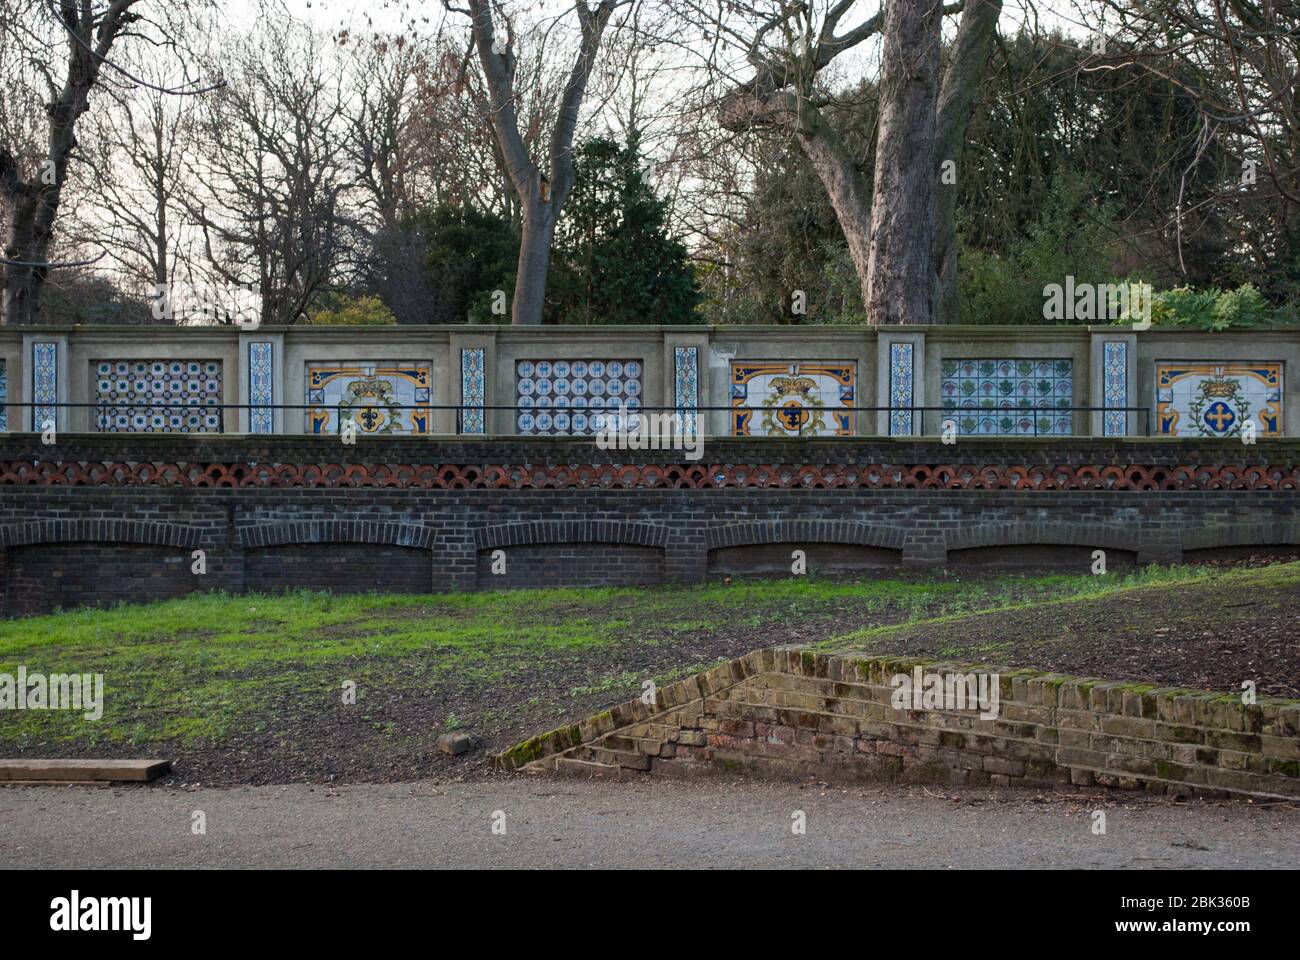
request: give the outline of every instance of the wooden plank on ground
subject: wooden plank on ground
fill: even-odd
[[[170,770],[171,760],[15,759],[0,759],[0,782],[32,782],[36,781],[83,782],[148,782]]]

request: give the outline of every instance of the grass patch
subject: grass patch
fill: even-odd
[[[775,643],[824,641],[827,646],[878,645],[903,626],[954,624],[973,612],[1000,613],[1266,571],[1218,572],[1202,568],[1150,568],[1125,577],[1074,575],[956,577],[940,575],[849,581],[806,577],[644,589],[560,589],[428,596],[297,593],[276,596],[203,594],[166,602],[69,612],[0,624],[0,672],[104,673],[105,717],[91,724],[72,711],[5,711],[0,714],[0,744],[76,744],[222,743],[256,734],[309,738],[313,721],[338,715],[343,681],[356,683],[360,716],[382,733],[403,704],[429,703],[428,732],[481,727],[490,717],[517,717],[541,696],[562,711],[571,698],[607,698],[611,703],[637,695],[647,677],[662,685],[743,651]],[[411,737],[424,727],[407,725]]]

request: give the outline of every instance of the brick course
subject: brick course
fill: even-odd
[[[431,555],[427,550],[384,544],[356,543],[305,543],[250,549],[244,556],[244,588],[251,591],[268,592],[296,589],[326,590],[337,593],[379,592],[424,594],[432,591]]]

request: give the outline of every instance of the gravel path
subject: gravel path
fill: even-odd
[[[700,781],[599,782],[502,777],[484,782],[209,788],[0,787],[0,866],[12,868],[372,867],[542,868],[839,867],[1010,868],[1031,867],[1132,868],[1300,868],[1300,804],[1174,803],[1145,799],[1043,796],[1021,791],[964,791],[959,802],[918,787],[884,786],[846,790],[813,785]],[[1093,835],[1091,811],[1106,812],[1106,835]],[[792,813],[806,813],[806,835],[792,834]],[[191,832],[195,810],[206,816],[206,836]],[[506,835],[492,834],[495,811],[504,812]]]

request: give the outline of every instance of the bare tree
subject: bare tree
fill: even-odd
[[[137,17],[130,11],[136,0],[118,0],[99,12],[89,5],[63,0],[54,14],[44,2],[23,3],[0,20],[0,44],[27,47],[39,38],[54,41],[49,22],[56,14],[62,28],[67,51],[61,86],[55,79],[55,65],[34,60],[46,88],[46,138],[40,153],[16,154],[12,144],[0,144],[0,200],[5,228],[3,247],[3,302],[0,306],[0,322],[9,325],[39,322],[41,293],[52,264],[48,260],[61,198],[76,140],[76,122],[89,108],[91,91],[99,80],[102,63],[120,35]],[[6,81],[5,98],[31,95],[35,90],[19,91]]]
[[[230,287],[255,286],[263,323],[286,325],[300,320],[314,295],[328,283],[339,256],[343,215],[341,196],[350,185],[337,144],[342,133],[343,93],[338,60],[324,40],[302,24],[278,20],[255,29],[252,38],[239,38],[238,51],[226,54],[231,78],[229,87],[206,101],[198,123],[205,146],[190,157],[190,176],[198,189],[187,200],[187,213],[201,230],[208,268],[219,282]]]
[[[350,96],[345,97],[343,123],[346,133],[344,144],[351,176],[356,180],[356,209],[351,219],[355,232],[353,272],[357,286],[377,293],[402,324],[423,322],[432,290],[423,268],[424,251],[422,239],[405,229],[404,219],[422,198],[436,191],[440,174],[423,142],[424,91],[436,52],[418,38],[401,35],[372,35],[348,44],[351,54],[347,63]]]
[[[1291,3],[1256,3],[1245,0],[1156,0],[1139,4],[1109,0],[1079,0],[1080,18],[1092,28],[1088,46],[1094,55],[1080,69],[1146,71],[1193,99],[1201,116],[1200,136],[1181,178],[1186,189],[1206,157],[1217,150],[1233,162],[1218,191],[1198,203],[1229,208],[1238,218],[1236,243],[1251,251],[1257,276],[1293,261],[1300,246],[1300,100],[1297,95],[1297,79],[1300,75],[1300,9]],[[1181,194],[1170,216],[1181,273],[1188,273],[1182,252],[1189,221],[1194,224],[1197,211]]]
[[[93,168],[89,223],[83,221],[82,232],[95,236],[127,280],[139,292],[168,287],[174,280],[184,248],[183,200],[181,195],[186,157],[196,147],[191,100],[171,97],[153,88],[137,88],[113,92],[115,103],[90,117],[93,137],[86,152],[88,165]],[[151,73],[147,65],[140,72]]]
[[[525,325],[542,323],[546,281],[557,218],[574,184],[573,142],[583,101],[604,33],[614,12],[632,0],[601,0],[593,6],[585,0],[575,0],[573,8],[579,31],[577,49],[558,107],[543,162],[534,161],[522,131],[517,106],[517,66],[510,20],[504,17],[506,37],[498,38],[492,0],[467,0],[467,8],[457,8],[445,0],[447,8],[468,14],[474,46],[488,93],[488,107],[497,143],[520,207],[520,249],[512,310],[512,323]]]
[[[145,84],[109,58],[120,38],[160,29],[136,10],[142,0],[113,0],[99,8],[84,0],[10,0],[0,14],[0,49],[10,51],[4,62],[5,137],[0,142],[0,217],[4,230],[2,254],[3,282],[0,324],[31,324],[41,320],[41,293],[53,268],[78,266],[87,261],[60,264],[50,262],[55,226],[77,141],[78,120],[91,108],[91,95],[107,72],[132,83]],[[37,126],[26,124],[28,138],[10,139],[20,124],[12,121],[21,112],[30,118],[41,116],[39,146],[35,146]],[[198,94],[207,90],[194,83],[160,89],[171,95]],[[67,51],[59,62],[50,55],[61,47]],[[166,37],[152,36],[151,41],[168,47]]]

